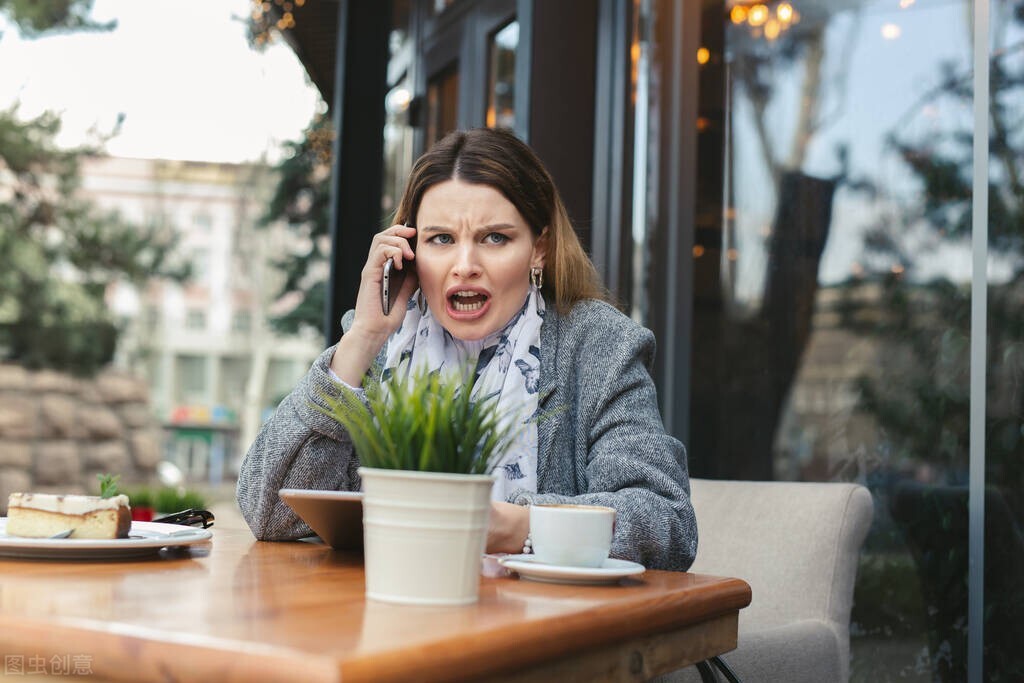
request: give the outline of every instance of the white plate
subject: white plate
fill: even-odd
[[[645,567],[637,563],[620,559],[608,558],[602,567],[596,568],[572,567],[546,564],[541,562],[531,553],[505,556],[499,560],[501,565],[518,573],[521,578],[537,581],[568,584],[607,584],[614,583],[625,577],[645,573]]]
[[[362,551],[363,543],[362,508],[363,492],[301,489],[281,489],[278,496],[326,543],[336,550]]]
[[[0,557],[40,559],[124,559],[156,554],[163,548],[189,545],[210,539],[213,534],[208,530],[163,523],[132,521],[128,539],[67,539],[33,538],[10,536],[6,533],[7,518],[0,518]]]

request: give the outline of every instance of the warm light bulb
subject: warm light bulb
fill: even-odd
[[[700,47],[697,51],[697,59],[698,63],[702,65],[707,64],[710,58],[710,51],[704,47]]]
[[[758,4],[750,8],[748,18],[748,22],[750,25],[755,27],[763,25],[768,19],[769,15],[769,11],[766,5]]]
[[[730,18],[733,24],[741,24],[745,22],[748,15],[748,11],[746,7],[741,5],[734,6],[730,12]]]
[[[407,110],[412,100],[412,94],[407,88],[401,87],[391,92],[386,99],[386,105],[388,110],[393,113],[399,113]]]
[[[694,246],[692,252],[694,258],[700,258],[705,252],[704,246],[698,244]]]
[[[769,19],[764,26],[764,34],[766,39],[770,41],[775,40],[781,32],[780,23],[774,19]]]
[[[881,31],[882,37],[887,40],[894,40],[900,37],[901,33],[901,28],[897,24],[887,23],[882,26]]]
[[[792,19],[793,13],[793,9],[792,5],[786,2],[784,2],[779,4],[776,10],[776,15],[779,21],[784,24],[789,23]]]

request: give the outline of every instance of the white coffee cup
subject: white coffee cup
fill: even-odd
[[[534,505],[530,507],[530,533],[533,551],[539,561],[555,565],[579,567],[602,567],[608,557],[613,535],[615,508],[600,506],[561,504],[546,505]]]

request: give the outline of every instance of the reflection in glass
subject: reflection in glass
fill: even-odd
[[[450,6],[453,4],[454,0],[432,0],[430,5],[430,9],[432,14],[436,15],[440,14]]]
[[[515,77],[516,51],[519,40],[519,25],[517,21],[513,21],[494,33],[490,41],[488,59],[489,68],[487,94],[486,125],[490,127],[515,128]]]
[[[984,674],[986,680],[1024,681],[1024,596],[1020,578],[1024,571],[1024,303],[1024,127],[1020,126],[1024,118],[1024,2],[991,2],[992,35],[990,69],[990,136],[989,251],[987,305],[988,317],[985,471]],[[958,170],[970,168],[970,149],[963,149],[953,161]],[[950,96],[962,95],[953,89]]]
[[[382,192],[382,212],[385,218],[389,217],[396,207],[404,187],[405,180],[411,168],[414,154],[414,130],[409,121],[409,110],[412,100],[412,87],[409,77],[405,77],[387,93],[385,101],[384,152],[384,174]]]
[[[413,99],[413,87],[410,73],[414,66],[415,47],[410,28],[411,15],[410,0],[391,0],[391,29],[389,34],[388,91],[385,97],[385,110],[382,193],[381,198],[382,223],[388,223],[404,188],[404,183],[413,163],[414,147],[414,129],[409,117]]]
[[[457,128],[457,112],[459,81],[458,71],[456,65],[452,65],[439,73],[429,80],[427,91],[427,146],[437,141],[447,133]]]
[[[698,199],[695,241],[691,469],[697,476],[863,482],[871,489],[876,505],[875,522],[862,554],[852,625],[852,681],[957,681],[966,679],[967,527],[971,193],[972,100],[971,3],[724,2],[702,22],[698,139]],[[1008,264],[1021,264],[1019,202],[1012,170],[998,171],[993,159],[993,180],[1007,198],[1006,227],[1016,233],[993,258],[992,277],[1011,283],[1016,273]],[[1002,415],[1009,445],[1001,461],[1018,463],[1014,472],[990,470],[990,481],[1021,491],[1020,395]],[[1006,119],[1009,156],[1020,164],[1020,107]],[[1005,46],[1020,44],[1020,25],[1008,16]],[[1009,325],[1003,350],[1021,344],[1021,324]],[[1003,387],[1019,386],[1021,363],[1003,371]],[[1020,498],[1008,497],[1009,520],[1021,528]],[[990,637],[1013,632],[1005,612]],[[996,653],[986,654],[986,680],[994,680]]]

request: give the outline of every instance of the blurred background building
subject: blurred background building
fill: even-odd
[[[213,163],[104,157],[87,161],[82,170],[82,196],[134,223],[167,226],[177,237],[177,253],[192,269],[184,283],[155,278],[141,288],[119,281],[107,290],[107,299],[122,328],[114,363],[145,379],[150,389],[150,403],[165,429],[165,458],[181,467],[190,479],[215,484],[236,474],[241,456],[265,418],[294,385],[321,350],[319,334],[280,335],[272,330],[267,318],[286,304],[277,295],[283,276],[272,267],[273,258],[301,246],[301,239],[279,223],[261,224],[272,185],[271,170],[266,165]]]

